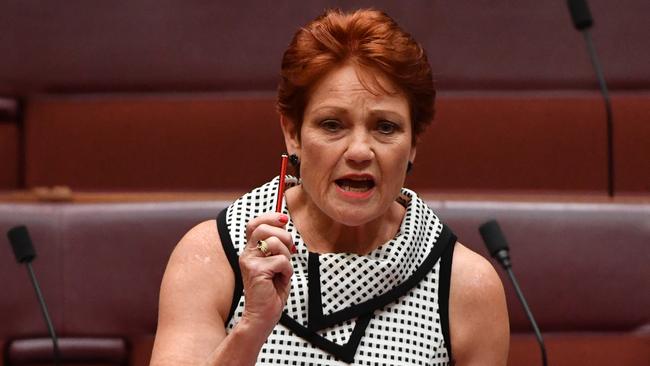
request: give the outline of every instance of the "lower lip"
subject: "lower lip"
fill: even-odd
[[[347,198],[359,200],[366,199],[370,197],[374,192],[375,191],[375,187],[374,187],[367,191],[362,192],[356,191],[349,191],[345,190],[335,183],[336,184],[334,184],[338,192],[343,196]]]

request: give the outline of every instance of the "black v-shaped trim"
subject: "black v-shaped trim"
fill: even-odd
[[[308,276],[309,298],[309,312],[308,327],[312,330],[320,330],[360,316],[364,314],[371,313],[375,310],[383,307],[393,302],[404,295],[421,281],[433,268],[444,251],[451,245],[456,242],[457,238],[448,227],[444,225],[441,233],[431,251],[417,270],[405,281],[383,294],[372,298],[364,302],[335,312],[325,316],[322,311],[322,307],[320,289],[320,262],[317,253],[310,253],[309,260]]]
[[[449,359],[453,361],[452,350],[452,346],[450,337],[449,318],[449,299],[451,275],[451,270],[454,250],[456,242],[454,239],[450,244],[442,255],[441,259],[438,286],[438,302],[441,325],[441,329],[443,336]]]
[[[308,257],[308,299],[309,303],[308,308],[308,328],[313,331],[320,330],[319,325],[323,322],[322,304],[320,280],[320,262],[318,253],[309,252]],[[315,278],[315,282],[311,280]]]
[[[220,212],[217,218],[217,226],[222,246],[233,271],[234,272],[235,284],[229,315],[224,324],[228,324],[232,318],[240,300],[241,296],[243,293],[243,285],[241,273],[238,261],[239,261],[237,252],[232,242],[228,228],[227,221],[227,208]]]
[[[344,362],[352,363],[361,340],[375,310],[385,306],[402,296],[419,283],[431,270],[443,253],[456,242],[456,237],[445,224],[433,248],[422,264],[411,277],[399,285],[383,294],[360,304],[338,311],[327,316],[323,316],[320,289],[320,262],[318,253],[309,253],[308,264],[308,294],[309,298],[308,321],[308,326],[304,327],[284,311],[279,322],[290,329],[293,333]],[[243,292],[243,285],[237,252],[232,242],[227,223],[227,209],[223,209],[217,217],[217,226],[222,245],[235,276],[235,286],[230,311],[225,324],[230,322],[238,305]],[[354,329],[346,345],[339,345],[319,335],[317,331],[345,322],[357,317]],[[451,346],[448,340],[448,330],[443,326],[443,334],[447,334],[445,341],[451,358]],[[447,268],[441,270],[442,274],[450,271],[451,257],[445,256],[449,259],[445,263]]]
[[[357,319],[353,332],[345,345],[340,345],[329,340],[321,336],[312,330],[303,326],[287,314],[283,313],[279,322],[284,325],[297,335],[311,343],[313,345],[331,354],[340,360],[348,363],[352,363],[358,347],[372,316],[372,313],[364,314]]]

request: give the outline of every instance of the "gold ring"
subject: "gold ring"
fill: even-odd
[[[264,256],[268,256],[272,255],[268,247],[268,244],[263,240],[258,240],[257,243],[257,249],[261,251],[262,252]]]

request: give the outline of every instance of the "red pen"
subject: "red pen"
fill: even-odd
[[[281,159],[281,167],[279,184],[277,192],[276,208],[276,212],[281,212],[282,207],[282,203],[285,185],[286,170],[287,166],[288,156],[287,154],[282,154]]]

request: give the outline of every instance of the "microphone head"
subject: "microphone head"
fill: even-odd
[[[505,238],[496,220],[491,220],[486,222],[479,227],[479,231],[482,237],[491,256],[498,259],[497,253],[503,250],[509,251],[509,248]]]
[[[593,20],[588,6],[586,0],[568,0],[568,4],[572,20],[574,25],[576,29],[581,30],[592,27]]]
[[[17,262],[22,263],[31,262],[36,256],[36,254],[27,230],[26,226],[18,226],[11,229],[6,233],[13,249],[14,254],[16,258]]]

